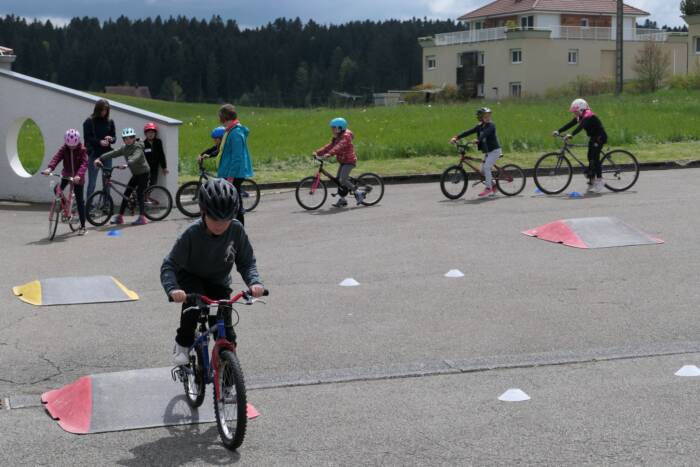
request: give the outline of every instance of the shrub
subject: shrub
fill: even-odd
[[[562,86],[548,89],[545,92],[545,97],[552,99],[565,97],[569,98],[574,97],[589,96],[610,93],[614,91],[615,84],[613,80],[606,78],[593,78],[586,76],[580,75],[573,81]]]
[[[700,0],[682,0],[680,5],[680,9],[684,16],[688,16],[693,15],[700,14]]]

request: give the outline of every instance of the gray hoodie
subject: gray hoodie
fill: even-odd
[[[140,175],[149,173],[150,169],[144,151],[144,144],[140,141],[136,141],[130,145],[124,145],[118,149],[106,153],[99,157],[100,160],[104,162],[106,160],[113,159],[120,156],[124,156],[127,160],[129,168],[133,175]]]

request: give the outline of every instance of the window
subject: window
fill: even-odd
[[[534,28],[534,16],[524,16],[520,18],[521,24],[521,29],[526,30],[526,29],[530,29],[530,30]]]
[[[480,97],[484,97],[484,83],[478,83],[477,86],[477,96]]]
[[[695,52],[696,54],[700,54],[700,37],[695,37]]]
[[[483,28],[483,22],[481,21],[477,21],[473,24],[475,24],[475,29],[478,30],[479,30]]]
[[[577,49],[569,49],[568,54],[568,64],[575,65],[578,63],[578,58],[579,50]]]
[[[522,86],[520,82],[514,82],[510,83],[510,96],[513,97],[521,97],[522,90]]]
[[[580,26],[584,28],[588,28],[589,26],[589,19],[587,18],[582,18],[580,22]]]
[[[485,54],[484,52],[480,52],[478,55],[478,66],[485,66]]]
[[[522,50],[520,49],[512,49],[510,50],[511,58],[511,63],[514,64],[519,64],[523,62],[522,57]]]
[[[428,55],[430,56],[426,56],[426,68],[429,70],[436,69],[438,65],[437,62],[437,57],[434,55]]]

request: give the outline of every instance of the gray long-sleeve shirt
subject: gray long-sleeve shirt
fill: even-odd
[[[256,261],[253,250],[243,227],[238,221],[234,220],[228,230],[218,237],[209,233],[203,220],[199,219],[191,224],[178,238],[170,253],[164,258],[161,268],[161,283],[167,295],[171,292],[180,288],[177,281],[178,274],[184,273],[193,275],[213,284],[230,287],[231,283],[230,273],[234,265],[248,287],[257,283],[262,284],[257,270]]]

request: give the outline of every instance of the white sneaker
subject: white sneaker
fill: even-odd
[[[173,351],[173,362],[176,366],[187,365],[189,362],[189,348],[181,346],[176,342]]]
[[[595,179],[593,187],[593,191],[596,193],[600,193],[605,190],[604,181],[601,179]]]

